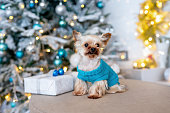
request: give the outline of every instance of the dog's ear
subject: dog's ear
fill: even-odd
[[[111,33],[104,33],[106,34],[102,34],[101,36],[101,40],[106,46],[107,44],[107,43],[111,37]]]
[[[73,36],[73,40],[75,41],[80,40],[81,36],[81,33],[76,31],[77,30],[73,30],[72,34]]]

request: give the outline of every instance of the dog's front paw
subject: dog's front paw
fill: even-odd
[[[102,80],[103,81],[98,81],[93,84],[90,88],[89,90],[89,94],[88,98],[92,99],[96,99],[100,98],[104,95],[105,95],[106,90],[106,86],[105,88],[107,82]]]
[[[81,90],[77,90],[73,91],[73,95],[77,96],[81,96],[86,94],[87,91],[83,90],[79,89]]]
[[[97,99],[103,97],[98,95],[98,94],[95,95],[94,93],[93,95],[89,95],[88,98],[93,99]]]

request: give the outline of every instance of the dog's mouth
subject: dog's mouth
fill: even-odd
[[[91,51],[88,52],[84,55],[98,55],[97,51],[95,52],[89,52]]]

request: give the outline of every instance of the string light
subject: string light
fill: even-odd
[[[9,18],[11,21],[14,17],[13,16],[9,16]]]
[[[151,25],[154,25],[154,21],[151,21]]]
[[[73,19],[76,20],[78,19],[77,15],[73,15]]]
[[[150,48],[152,48],[152,45],[147,46]]]
[[[38,3],[38,0],[35,0],[35,3]]]
[[[69,37],[66,35],[64,35],[63,38],[65,38],[65,39]]]
[[[147,40],[152,41],[152,37],[148,37],[150,38]]]
[[[125,55],[123,54],[122,53],[120,57],[122,60],[125,59]]]
[[[19,6],[21,9],[24,9],[25,7],[24,3],[20,3]]]
[[[140,10],[140,14],[143,14],[145,12],[142,10]]]
[[[162,8],[162,2],[160,1],[156,1],[156,5],[158,8]]]
[[[74,27],[73,26],[76,24],[72,21],[70,21],[70,26]]]
[[[149,9],[149,5],[147,5],[143,8],[148,9]]]
[[[137,66],[137,62],[134,62],[133,65],[136,69]]]
[[[68,68],[69,67],[65,66],[63,68],[64,72],[67,72]]]
[[[146,11],[143,13],[147,14],[148,12],[148,10],[144,10]]]
[[[81,8],[84,8],[86,6],[83,4],[82,3]]]
[[[145,68],[143,67],[145,67],[145,63],[141,63],[141,67]]]
[[[36,36],[36,40],[39,40],[39,36]]]
[[[25,93],[25,95],[30,101],[31,97],[31,94],[29,93]]]
[[[144,42],[145,45],[148,45],[149,43],[148,39],[147,41],[146,39]]]
[[[159,15],[157,15],[155,20],[158,24],[161,20],[161,16]]]
[[[10,93],[8,93],[5,97],[5,99],[9,102],[11,100]]]
[[[63,2],[67,2],[67,0],[63,0]]]
[[[160,35],[158,34],[156,34],[156,37],[160,37]]]
[[[42,67],[41,66],[40,71],[43,71],[45,69]]]
[[[46,49],[46,52],[51,52],[51,50],[50,49]]]
[[[45,32],[41,29],[39,31],[39,33],[43,34],[41,33]]]

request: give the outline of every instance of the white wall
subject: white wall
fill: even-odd
[[[129,53],[129,59],[130,61],[134,61],[135,60],[143,57],[142,51],[144,46],[141,40],[137,39],[136,38],[135,34],[137,33],[136,30],[136,26],[137,28],[136,22],[138,21],[138,17],[137,17],[139,13],[140,7],[140,3],[144,2],[144,0],[107,0],[104,11],[106,13],[110,13],[110,15],[108,18],[108,22],[112,24],[114,26],[117,36],[117,37],[123,44],[128,51]]]

